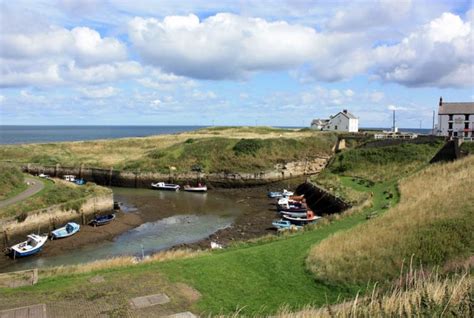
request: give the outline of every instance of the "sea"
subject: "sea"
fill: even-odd
[[[45,143],[71,141],[80,141],[102,139],[108,139],[132,137],[142,137],[154,135],[169,134],[179,133],[204,128],[207,126],[43,126],[32,126],[0,125],[0,144],[16,144],[39,143]],[[430,129],[400,128],[401,132],[411,132],[421,134],[428,134],[432,131]],[[282,128],[304,128],[302,127],[279,127]],[[367,129],[373,129],[382,130],[382,128],[364,128]]]

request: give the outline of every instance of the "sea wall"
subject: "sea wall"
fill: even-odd
[[[284,180],[300,176],[309,175],[318,173],[325,168],[330,157],[326,156],[310,160],[292,162],[276,165],[274,169],[270,171],[264,171],[252,173],[230,172],[211,173],[193,172],[178,172],[162,173],[133,171],[123,171],[112,169],[93,168],[82,165],[77,167],[68,167],[59,165],[51,166],[47,166],[35,164],[22,164],[22,171],[32,174],[38,174],[43,173],[51,176],[60,178],[65,175],[71,174],[76,176],[96,183],[100,185],[124,187],[144,188],[148,188],[152,182],[163,181],[172,182],[180,184],[184,184],[198,180],[203,180],[209,187],[239,187],[259,185],[263,185],[272,182]]]
[[[308,207],[312,209],[317,215],[328,215],[342,212],[350,208],[352,206],[340,198],[335,196],[329,192],[309,182],[306,182],[301,184],[297,187],[295,191],[297,195],[302,195],[304,194]]]
[[[36,232],[44,233],[51,230],[69,221],[75,221],[84,224],[88,222],[94,214],[113,210],[113,193],[111,193],[93,196],[71,201],[64,203],[51,206],[47,208],[31,211],[29,211],[25,220],[21,222],[14,218],[4,219],[0,220],[0,228],[3,232],[4,240],[5,245],[15,235]]]

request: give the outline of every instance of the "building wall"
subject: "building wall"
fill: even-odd
[[[357,132],[358,132],[358,119],[351,119],[347,117],[342,114],[339,114],[334,117],[330,119],[329,123],[322,130],[333,131]]]
[[[450,136],[450,131],[453,137],[457,135],[457,137],[469,137],[474,138],[474,133],[472,130],[474,130],[474,114],[470,114],[469,120],[465,120],[465,114],[453,114],[451,121],[449,114],[444,115],[444,114],[438,115],[438,135],[443,136]],[[468,130],[472,131],[464,132],[466,126],[468,123]]]

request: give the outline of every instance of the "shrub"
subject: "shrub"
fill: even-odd
[[[263,142],[262,140],[254,139],[242,139],[238,142],[237,142],[233,148],[234,153],[237,155],[255,155],[263,146]]]

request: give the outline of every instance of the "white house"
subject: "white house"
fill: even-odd
[[[314,129],[328,131],[335,131],[354,132],[358,132],[358,118],[346,110],[344,110],[333,116],[328,119],[317,119],[313,120],[311,124],[311,128]]]
[[[440,97],[439,103],[437,131],[437,135],[442,136],[462,138],[465,140],[474,140],[474,102],[455,102],[445,103]]]

